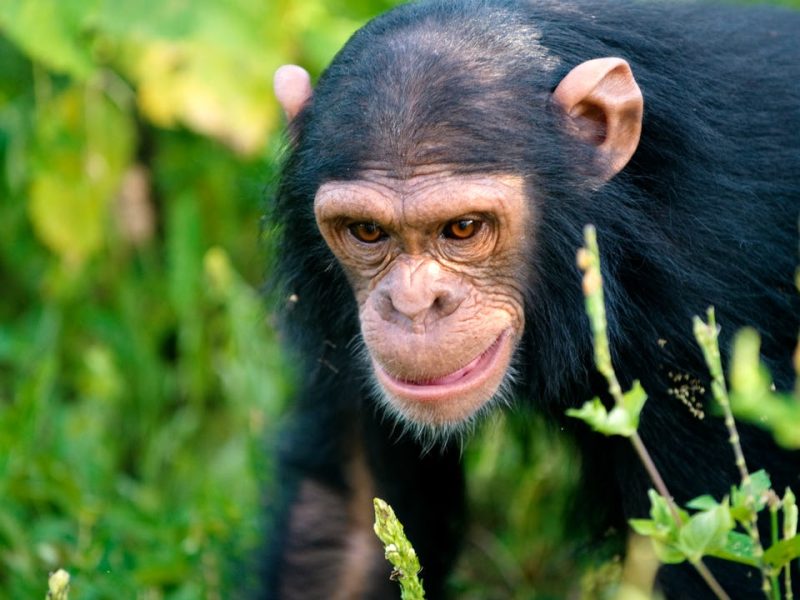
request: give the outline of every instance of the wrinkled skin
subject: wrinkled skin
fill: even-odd
[[[527,250],[529,221],[523,178],[511,176],[467,176],[435,171],[400,180],[372,171],[355,181],[325,183],[317,193],[314,208],[320,230],[350,279],[359,307],[362,334],[383,398],[393,410],[414,423],[430,425],[453,424],[467,419],[493,398],[507,374],[515,346],[522,335],[524,323],[520,265]]]

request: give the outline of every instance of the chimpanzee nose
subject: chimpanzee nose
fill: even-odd
[[[380,285],[379,313],[385,320],[404,320],[416,325],[425,324],[452,314],[459,306],[466,296],[466,290],[459,276],[444,270],[437,261],[428,259],[400,262]]]

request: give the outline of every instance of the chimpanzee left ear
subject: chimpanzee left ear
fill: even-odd
[[[643,98],[641,91],[634,78],[629,64],[621,58],[607,57],[587,61],[575,67],[564,77],[553,92],[553,98],[572,119],[576,135],[588,142],[595,144],[605,159],[603,175],[608,180],[623,169],[633,155],[638,145],[642,128]]]
[[[309,100],[313,92],[308,72],[301,67],[294,65],[283,65],[274,73],[273,84],[275,95],[289,121],[293,120]]]

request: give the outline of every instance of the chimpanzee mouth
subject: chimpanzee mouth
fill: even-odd
[[[456,398],[485,384],[500,369],[505,370],[506,365],[498,364],[510,353],[502,351],[511,341],[510,329],[503,331],[489,347],[463,367],[449,374],[432,379],[414,380],[402,379],[388,373],[380,364],[372,360],[378,381],[391,394],[414,401],[425,402],[433,402]]]

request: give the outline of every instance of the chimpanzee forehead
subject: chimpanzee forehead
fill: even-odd
[[[321,78],[313,102],[313,109],[307,132],[313,139],[316,153],[336,155],[342,161],[360,166],[368,161],[382,163],[387,168],[418,167],[435,164],[456,164],[468,171],[473,165],[477,171],[495,165],[507,167],[508,157],[522,153],[528,141],[523,138],[534,128],[536,116],[546,106],[553,83],[553,72],[560,62],[539,43],[540,33],[536,26],[502,4],[482,2],[451,9],[452,3],[430,3],[397,11],[370,23],[353,37]],[[408,11],[416,18],[405,18]]]

